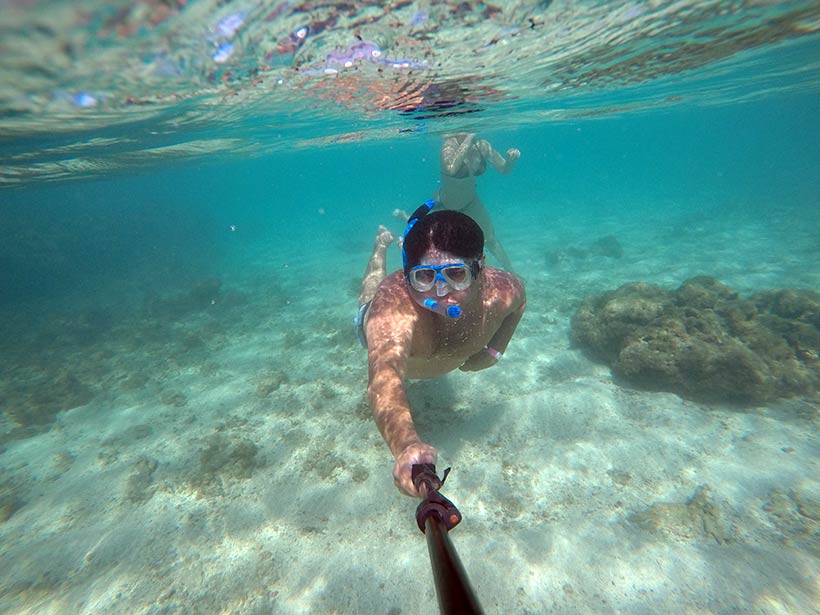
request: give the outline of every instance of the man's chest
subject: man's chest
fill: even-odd
[[[478,319],[477,321],[453,322],[441,327],[427,327],[414,337],[411,355],[417,359],[440,360],[449,364],[453,360],[458,361],[457,366],[469,357],[484,348],[493,333],[493,324]]]

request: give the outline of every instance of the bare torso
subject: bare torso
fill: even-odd
[[[445,208],[457,211],[464,211],[477,199],[476,180],[474,176],[469,176],[461,178],[457,177],[452,177],[442,174],[441,179],[441,186],[436,196],[436,200],[442,204]]]
[[[393,475],[399,490],[409,495],[419,495],[412,481],[412,466],[419,463],[436,463],[435,449],[421,441],[415,428],[404,386],[405,380],[440,376],[457,368],[466,371],[478,371],[493,366],[505,350],[526,307],[525,289],[521,280],[511,273],[484,266],[478,277],[466,291],[459,291],[462,310],[460,318],[450,319],[419,306],[410,291],[401,270],[393,273],[381,282],[367,312],[365,327],[368,350],[368,398],[375,421],[395,459]]]
[[[437,198],[446,208],[459,211],[466,209],[477,197],[476,182],[476,177],[484,173],[486,169],[486,163],[481,153],[475,145],[471,146],[465,153],[462,161],[454,168],[455,154],[464,138],[449,137],[445,142],[442,148],[440,157],[441,185]]]
[[[437,377],[458,368],[470,357],[482,351],[507,317],[521,306],[524,293],[520,280],[510,273],[485,266],[480,299],[465,307],[461,317],[451,320],[420,307],[411,299],[402,271],[394,272],[382,282],[367,315],[366,330],[369,350],[377,355],[387,346],[396,351],[397,332],[408,331],[409,347],[404,352],[404,377],[415,379]],[[375,321],[378,326],[370,326]]]

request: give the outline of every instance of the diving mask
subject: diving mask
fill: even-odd
[[[440,288],[444,283],[451,289],[457,291],[466,290],[471,284],[473,279],[472,268],[463,263],[450,263],[441,265],[419,265],[411,268],[408,274],[408,280],[413,289],[419,292],[427,292],[436,285],[439,297],[446,293]]]

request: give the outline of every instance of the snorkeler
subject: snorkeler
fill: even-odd
[[[484,231],[486,247],[498,260],[503,268],[512,271],[511,263],[505,251],[495,235],[495,231],[490,217],[478,195],[476,187],[476,177],[483,174],[488,162],[498,173],[505,174],[511,172],[515,162],[520,156],[520,150],[513,148],[508,149],[505,158],[494,149],[488,141],[476,138],[474,133],[454,133],[446,136],[442,145],[440,160],[441,186],[435,198],[444,208],[462,212],[474,219]]]
[[[396,487],[406,495],[419,496],[410,477],[413,464],[436,463],[436,450],[421,440],[416,432],[404,386],[405,379],[433,378],[454,370],[477,371],[495,365],[501,358],[525,309],[525,290],[522,281],[513,274],[484,265],[484,234],[476,222],[463,213],[446,210],[428,213],[435,203],[431,200],[419,207],[410,217],[402,242],[403,268],[387,276],[385,265],[386,250],[395,237],[381,226],[362,282],[356,326],[363,344],[367,345],[369,373],[368,396],[375,421],[395,459],[393,474]]]

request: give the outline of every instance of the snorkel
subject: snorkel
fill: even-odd
[[[431,298],[427,298],[420,304],[424,307],[429,310],[453,319],[458,318],[461,314],[461,307],[457,304],[451,304],[446,307],[442,304]]]
[[[460,305],[454,304],[445,305],[441,302],[431,298],[419,299],[415,294],[411,293],[415,301],[424,308],[441,315],[453,319],[458,318],[462,312]],[[435,200],[430,199],[421,206],[410,216],[407,226],[403,235],[402,250],[403,265],[405,272],[405,281],[410,285],[407,273],[407,255],[404,246],[404,242],[409,232],[418,220],[430,212],[435,205]],[[436,286],[437,296],[442,297],[448,295],[445,285],[437,281]]]

